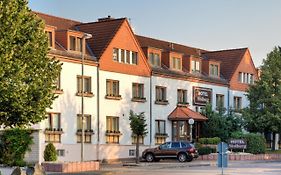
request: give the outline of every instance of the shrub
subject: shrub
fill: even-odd
[[[211,147],[207,147],[209,146],[205,147],[200,147],[198,150],[199,155],[206,155],[211,153],[215,153],[216,151],[216,149]]]
[[[212,138],[199,138],[198,142],[201,144],[211,144],[215,145],[221,142],[221,139],[218,137],[214,137]]]
[[[57,154],[55,146],[51,143],[48,143],[45,148],[44,153],[44,160],[47,161],[56,161],[57,159]]]
[[[27,164],[24,161],[25,152],[30,150],[30,146],[33,142],[31,134],[31,130],[16,128],[12,128],[14,129],[10,129],[4,130],[4,131],[0,139],[0,162],[9,166],[23,166]]]

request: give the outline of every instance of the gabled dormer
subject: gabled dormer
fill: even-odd
[[[147,48],[143,48],[144,53],[148,59],[148,62],[152,68],[153,67],[160,68],[162,63],[161,59],[162,55],[162,49],[150,47],[145,47]]]
[[[55,49],[55,33],[56,27],[48,25],[45,25],[45,29],[44,30],[48,38],[48,45],[51,49]]]
[[[71,30],[61,30],[56,32],[57,36],[57,39],[62,46],[68,51],[77,52],[82,52],[82,48],[83,40],[82,38],[84,34],[83,32]]]
[[[211,60],[207,59],[203,61],[202,70],[203,72],[211,77],[219,78],[220,76],[220,63],[222,62],[215,60]]]
[[[165,51],[167,52],[163,52],[162,56],[162,60],[164,64],[172,70],[178,71],[182,71],[183,66],[182,61],[183,57],[183,53],[180,53],[172,51]]]
[[[197,73],[201,73],[202,71],[202,58],[197,56],[189,55],[190,56],[186,56],[184,57],[184,61],[183,63],[185,68],[187,68],[187,71],[190,73],[196,74]]]

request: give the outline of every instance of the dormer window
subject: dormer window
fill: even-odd
[[[47,33],[48,41],[48,45],[49,47],[53,47],[53,32],[51,31],[45,31],[46,35]]]
[[[156,53],[149,53],[149,62],[152,66],[157,67],[161,67],[160,55]]]
[[[200,73],[200,61],[192,60],[191,63],[191,67],[192,73]]]
[[[82,52],[82,38],[77,37],[73,36],[69,36],[69,50]]]
[[[173,57],[172,58],[172,69],[179,70],[181,70],[182,69],[181,58]]]
[[[218,77],[219,75],[219,66],[215,64],[210,64],[209,69],[210,72],[209,72],[211,76],[215,76]]]
[[[47,35],[48,39],[48,46],[51,48],[55,48],[55,33],[56,27],[52,26],[46,25],[44,30],[46,35]]]

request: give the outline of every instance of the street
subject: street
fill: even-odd
[[[176,161],[165,162],[151,163],[142,163],[136,167],[134,164],[126,164],[129,166],[124,166],[120,164],[106,165],[102,165],[100,172],[75,173],[75,174],[88,175],[142,175],[146,174],[159,175],[170,175],[168,174],[177,175],[191,174],[198,175],[216,175],[221,174],[221,169],[217,168],[215,161],[196,161],[186,163],[179,163]],[[224,174],[227,175],[277,175],[281,175],[281,161],[233,161],[229,163],[229,167],[224,169]]]

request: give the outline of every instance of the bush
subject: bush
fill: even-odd
[[[260,134],[250,133],[245,134],[241,133],[233,133],[232,136],[233,138],[240,139],[245,139],[247,142],[247,147],[246,152],[254,154],[258,154],[265,153],[266,147],[266,141],[263,135]]]
[[[56,161],[57,159],[57,154],[55,146],[51,143],[50,143],[46,145],[44,152],[44,160],[47,161]]]
[[[198,142],[201,144],[211,144],[216,145],[221,142],[221,139],[218,137],[214,137],[212,138],[199,138]]]
[[[200,147],[198,150],[199,155],[206,155],[212,153],[216,153],[216,148],[208,147],[209,146],[205,147]]]
[[[33,142],[31,134],[31,130],[16,128],[12,128],[14,129],[10,129],[4,130],[4,131],[0,139],[0,162],[9,166],[25,166],[26,164],[24,161],[25,152],[30,150],[30,146]]]

